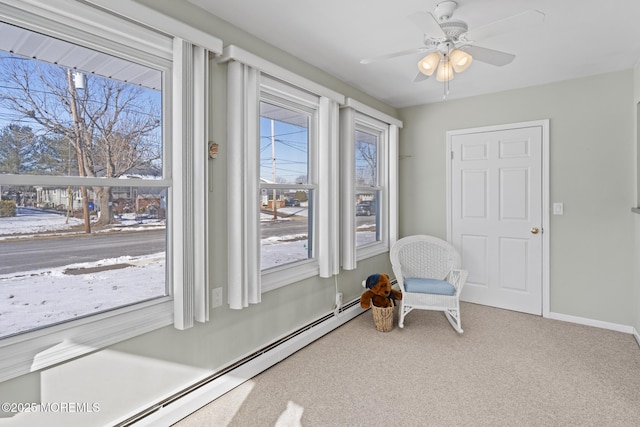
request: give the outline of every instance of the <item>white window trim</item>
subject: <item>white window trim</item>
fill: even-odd
[[[261,293],[314,276],[329,277],[339,272],[338,237],[338,201],[336,196],[339,183],[337,163],[338,155],[338,105],[344,101],[344,96],[237,47],[232,45],[226,47],[219,62],[228,64],[228,142],[229,146],[228,185],[229,296],[229,304],[231,309],[239,309],[261,302]],[[258,139],[259,101],[263,83],[270,90],[280,90],[285,97],[292,98],[298,89],[318,98],[317,113],[317,152],[311,156],[316,163],[315,168],[317,189],[314,195],[316,199],[314,229],[315,259],[274,268],[262,273],[260,269],[259,212],[257,200],[259,172],[256,143]],[[300,101],[304,104],[306,96],[300,96]]]
[[[341,156],[340,161],[342,185],[341,196],[341,265],[346,270],[357,269],[357,261],[387,252],[397,239],[398,199],[398,133],[402,125],[401,121],[351,98],[347,98],[345,104],[340,113]],[[355,130],[365,130],[370,129],[379,135],[378,156],[379,161],[377,189],[381,191],[380,209],[377,213],[379,219],[381,240],[361,247],[356,247],[355,210]]]
[[[378,181],[376,185],[369,188],[372,191],[377,193],[378,204],[379,208],[376,214],[379,231],[380,240],[360,246],[356,246],[356,256],[357,260],[365,259],[378,254],[383,253],[389,250],[389,211],[388,166],[388,125],[356,111],[355,122],[355,131],[359,131],[377,136],[377,175]],[[364,188],[354,185],[354,196]],[[352,150],[355,151],[355,137],[352,146]]]
[[[42,32],[48,35],[68,39],[69,35],[74,35],[85,46],[121,57],[123,53],[128,53],[138,62],[144,64],[147,57],[160,57],[170,61],[172,57],[172,40],[165,34],[154,32],[103,12],[90,6],[71,0],[0,0],[0,14],[5,21],[36,31]],[[136,46],[128,50],[127,46]]]
[[[174,324],[177,329],[186,329],[192,327],[194,321],[205,322],[209,319],[209,304],[207,254],[208,241],[207,210],[208,189],[207,168],[207,149],[208,81],[208,52],[203,48],[192,44],[179,38],[174,38],[173,113],[172,175],[174,183],[171,198],[173,209],[173,224],[167,244],[173,248],[171,263],[167,262],[171,269],[175,307]]]
[[[222,53],[223,48],[223,44],[222,40],[163,13],[131,0],[85,0],[105,9],[127,17],[164,33],[168,32],[172,35],[194,45],[203,47],[212,52],[218,54]],[[53,3],[60,0],[49,0]]]
[[[173,278],[173,295],[148,301],[9,337],[0,340],[0,382],[51,366],[150,331],[173,324],[180,329],[192,326],[193,320],[206,322],[208,315],[207,301],[206,242],[206,198],[207,194],[206,161],[206,74],[207,51],[180,40],[174,42],[180,49],[175,49],[171,38],[72,0],[3,0],[0,4],[0,16],[4,21],[32,30],[71,41],[166,71],[163,84],[164,104],[164,133],[178,139],[172,144],[165,141],[165,179],[144,182],[145,186],[169,186],[180,191],[171,191],[170,198],[167,246],[168,250],[166,265],[168,278]],[[180,100],[180,105],[189,112],[180,115],[168,112],[172,97]],[[171,88],[172,70],[176,70],[186,82]],[[15,176],[19,183],[24,184],[35,179],[27,176]],[[190,256],[192,261],[185,271],[179,261]],[[190,234],[196,236],[178,248],[175,242],[183,242],[183,237]],[[193,200],[184,200],[179,195],[186,192],[194,193]],[[48,182],[62,181],[61,177],[47,177]],[[112,180],[97,178],[102,186]],[[76,178],[86,184],[90,178]],[[122,184],[122,180],[113,180],[115,184]],[[185,176],[182,170],[187,170],[191,173]]]
[[[261,292],[267,292],[314,276],[329,277],[338,273],[337,243],[338,237],[337,217],[334,213],[337,202],[335,194],[330,191],[338,182],[335,152],[337,152],[337,134],[330,132],[337,127],[337,105],[325,97],[310,94],[295,96],[301,90],[295,87],[276,83],[272,78],[262,78],[261,92],[272,93],[274,88],[278,87],[282,98],[298,101],[300,105],[305,105],[315,110],[315,115],[309,130],[311,143],[309,148],[310,152],[310,177],[313,183],[307,187],[313,190],[313,212],[309,213],[315,217],[310,232],[312,237],[314,258],[284,265],[260,272]],[[259,180],[259,167],[256,171],[255,182]],[[256,244],[260,247],[259,238]],[[314,102],[308,103],[314,97]]]
[[[302,260],[260,271],[261,292],[266,292],[297,281],[320,274],[318,255],[319,249],[317,234],[321,228],[317,220],[319,213],[318,205],[319,175],[319,120],[320,100],[318,96],[288,85],[263,74],[260,80],[260,101],[274,104],[310,115],[308,134],[309,146],[308,145],[309,154],[308,175],[311,182],[305,185],[275,184],[268,184],[269,188],[289,189],[294,187],[311,191],[311,210],[308,215],[313,219],[309,233],[312,237],[314,258]],[[254,177],[249,178],[257,181],[260,177],[259,163]],[[262,250],[258,236],[257,246]],[[262,183],[258,187],[263,188]]]
[[[244,64],[287,83],[316,95],[327,98],[339,104],[344,104],[345,100],[344,95],[323,86],[296,74],[289,70],[279,66],[256,55],[234,45],[229,45],[224,48],[223,54],[217,61],[223,63],[234,61]]]
[[[163,326],[171,325],[173,321],[173,301],[169,296],[159,299],[122,308],[22,334],[0,340],[0,382],[54,365],[153,330]]]

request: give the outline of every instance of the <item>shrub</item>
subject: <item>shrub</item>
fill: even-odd
[[[0,201],[0,217],[11,217],[16,216],[16,205],[14,201],[12,200],[4,200]]]

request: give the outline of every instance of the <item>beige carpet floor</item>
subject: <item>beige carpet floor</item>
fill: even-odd
[[[406,317],[404,329],[395,328],[389,332],[378,332],[368,311],[230,392],[178,423],[178,427],[211,426],[513,426],[640,426],[640,348],[632,335],[546,319],[540,317],[472,304],[463,304],[461,308],[464,334],[458,335],[450,326],[442,313],[415,310]]]

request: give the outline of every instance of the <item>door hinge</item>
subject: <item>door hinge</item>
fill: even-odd
[[[454,152],[453,150],[450,152],[451,158],[452,161],[454,158]]]

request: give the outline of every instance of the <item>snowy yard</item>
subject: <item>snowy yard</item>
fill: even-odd
[[[95,263],[82,263],[56,268],[10,275],[0,276],[0,337],[69,320],[148,299],[164,295],[165,253],[153,255],[135,258],[127,257],[108,259]]]
[[[0,337],[73,319],[148,299],[164,295],[165,253],[159,253],[140,257],[122,257],[107,259],[91,263],[80,263],[45,269],[28,271],[0,276]],[[69,230],[74,226],[83,224],[81,220],[70,218],[68,224],[64,215],[34,210],[19,209],[17,217],[0,218],[0,240],[10,240],[18,237],[27,238],[37,235],[55,236]],[[139,225],[133,220],[127,220],[125,223]]]
[[[45,212],[34,209],[17,208],[17,216],[0,218],[0,239],[5,239],[9,236],[20,234],[26,235],[43,233],[45,232],[55,234],[55,232],[69,230],[76,226],[82,225],[83,221],[77,218],[70,217],[68,223],[65,216],[60,214],[50,213]]]
[[[51,268],[0,275],[0,338],[17,333],[66,321],[153,298],[165,295],[165,253],[159,253],[137,257],[121,257],[105,259],[90,263],[80,263]],[[81,220],[70,218],[68,224],[64,215],[34,210],[19,209],[17,217],[0,218],[0,243],[18,238],[28,238],[38,235],[54,236],[69,233],[71,228],[82,224]],[[308,240],[304,236],[288,235],[263,240],[263,269],[306,258]],[[139,230],[152,224],[138,224],[135,218],[124,218],[121,222],[121,230]],[[367,231],[357,233],[358,245],[375,240],[375,232]],[[299,207],[288,207],[280,210],[285,215],[306,215],[306,210]],[[262,221],[269,221],[273,217],[263,214]],[[165,225],[157,222],[156,227]]]

